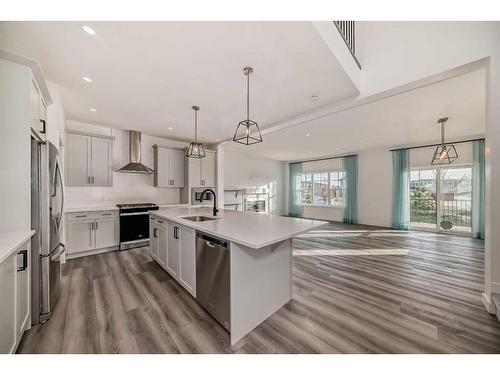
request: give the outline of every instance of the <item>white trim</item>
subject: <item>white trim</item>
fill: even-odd
[[[485,293],[482,293],[481,298],[481,302],[482,300],[483,304],[488,312],[489,313],[494,315],[495,313],[496,315],[496,310],[495,306],[492,302],[489,295]]]
[[[491,293],[500,294],[500,282],[490,282],[490,287]]]
[[[83,251],[74,253],[66,253],[66,260],[78,258],[86,256],[95,255],[97,254],[119,250],[119,246],[113,246],[107,248],[95,249],[87,251]]]
[[[106,139],[113,140],[116,138],[113,136],[105,135],[101,134],[91,133],[73,130],[68,130],[67,129],[66,134],[72,134],[86,136],[97,138],[101,138]]]
[[[343,209],[344,205],[336,205],[318,204],[312,204],[302,203],[299,205],[306,207],[315,207],[326,208]]]

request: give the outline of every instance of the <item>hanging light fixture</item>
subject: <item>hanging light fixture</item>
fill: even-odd
[[[452,144],[445,144],[445,124],[449,117],[439,118],[438,123],[441,127],[441,145],[437,146],[435,151],[433,157],[431,164],[433,165],[437,165],[450,164],[458,158],[458,154],[454,145]]]
[[[251,67],[244,67],[243,72],[247,77],[247,116],[246,120],[241,121],[238,125],[233,138],[233,141],[246,145],[250,145],[263,142],[262,138],[258,124],[254,121],[250,120],[249,115],[249,77],[253,70]]]
[[[197,142],[197,115],[200,108],[197,106],[193,106],[192,108],[195,112],[195,119],[194,123],[195,127],[195,133],[194,142],[191,142],[188,148],[186,155],[186,157],[191,158],[202,158],[206,156],[203,144]]]

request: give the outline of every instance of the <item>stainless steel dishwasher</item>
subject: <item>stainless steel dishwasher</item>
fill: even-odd
[[[196,298],[199,304],[227,330],[230,331],[230,254],[229,243],[223,240],[206,235],[202,233],[198,233],[196,247],[197,247],[196,260]]]

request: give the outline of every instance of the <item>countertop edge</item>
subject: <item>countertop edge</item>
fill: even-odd
[[[309,231],[317,227],[324,225],[327,222],[324,222],[312,225],[310,228],[302,230],[291,235],[284,236],[271,241],[268,241],[256,244],[248,243],[244,241],[209,230],[196,226],[196,224],[190,221],[183,219],[179,217],[168,217],[164,215],[157,211],[149,211],[151,215],[157,216],[163,219],[178,223],[185,226],[195,230],[215,236],[219,238],[245,246],[256,250],[267,246],[287,240]]]
[[[0,242],[2,235],[11,235],[15,236],[19,235],[19,238],[15,240],[12,244],[9,244],[8,250],[4,251],[0,250],[0,264],[4,261],[16,250],[24,243],[30,239],[35,233],[35,230],[27,230],[29,231],[10,232],[0,233]]]

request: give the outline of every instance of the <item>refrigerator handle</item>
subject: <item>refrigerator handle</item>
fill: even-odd
[[[56,161],[56,169],[60,180],[61,188],[61,205],[59,217],[58,228],[60,227],[60,222],[61,222],[64,210],[64,187],[62,175],[60,167],[59,158],[57,158]]]

